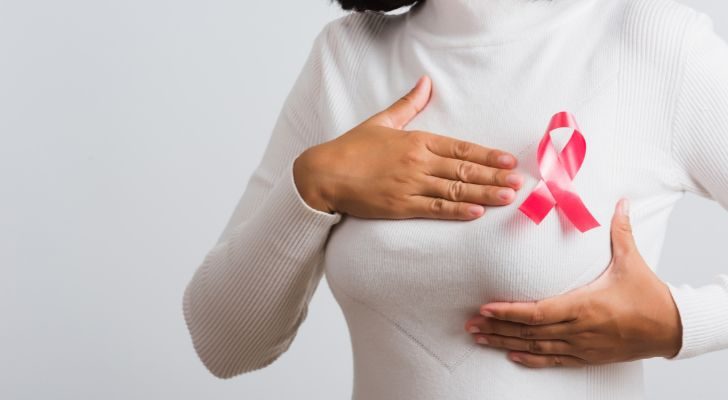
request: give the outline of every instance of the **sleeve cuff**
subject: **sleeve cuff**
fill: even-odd
[[[287,206],[296,222],[307,220],[316,223],[330,226],[339,222],[343,215],[337,212],[331,213],[325,212],[314,208],[308,205],[302,197],[295,184],[293,173],[293,159],[287,163],[286,175],[284,178],[283,187],[275,188],[283,190],[274,190],[273,195],[283,196],[282,200]]]
[[[682,325],[682,347],[676,355],[668,360],[676,360],[690,358],[705,353],[722,349],[728,348],[728,276],[720,275],[720,284],[715,283],[696,288],[685,285],[679,287],[667,283],[672,296],[678,309]]]

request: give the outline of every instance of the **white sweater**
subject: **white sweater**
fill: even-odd
[[[184,291],[184,315],[197,354],[213,375],[226,379],[267,366],[288,349],[307,314],[307,306],[324,273],[350,329],[354,366],[353,400],[515,399],[637,399],[643,395],[642,361],[576,368],[530,369],[508,361],[504,351],[476,344],[463,325],[484,303],[495,300],[522,301],[546,298],[590,282],[605,269],[611,258],[609,227],[615,203],[622,195],[632,200],[631,222],[639,250],[651,268],[657,269],[669,215],[686,190],[713,199],[728,210],[728,45],[714,33],[710,18],[672,0],[428,0],[404,14],[353,13],[328,23],[316,38],[305,65],[284,104],[263,157],[216,245],[209,251]],[[424,72],[433,79],[431,104],[407,126],[506,150],[517,156],[525,182],[511,205],[488,207],[484,216],[469,222],[425,219],[369,220],[314,210],[301,199],[292,179],[292,162],[304,149],[337,137],[403,95]],[[563,109],[574,114],[587,141],[587,154],[572,185],[601,226],[581,234],[556,207],[538,226],[517,209],[540,179],[535,151],[551,115]],[[728,347],[728,275],[720,275],[709,285],[696,288],[669,284],[683,323],[683,344],[676,360]],[[559,148],[571,132],[552,135]]]

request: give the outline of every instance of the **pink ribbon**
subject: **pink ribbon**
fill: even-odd
[[[542,178],[519,208],[528,217],[538,225],[556,204],[568,218],[582,233],[600,225],[588,210],[580,198],[573,189],[571,184],[585,157],[586,143],[573,115],[563,111],[557,113],[552,117],[546,132],[540,142],[537,151],[537,157],[540,173]],[[571,137],[560,153],[556,151],[551,140],[550,132],[559,128],[572,128],[573,132]]]

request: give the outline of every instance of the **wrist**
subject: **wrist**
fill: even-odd
[[[312,208],[329,213],[333,213],[337,211],[326,194],[328,192],[321,183],[321,176],[318,172],[316,155],[312,147],[301,153],[293,162],[293,176],[295,185],[302,199]]]

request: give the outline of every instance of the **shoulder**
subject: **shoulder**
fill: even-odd
[[[315,39],[312,51],[317,53],[322,58],[322,62],[335,63],[343,67],[350,67],[357,62],[361,56],[377,39],[380,33],[397,16],[369,11],[364,12],[352,12],[328,22],[321,30]]]
[[[696,32],[708,28],[712,28],[712,22],[708,16],[687,5],[674,0],[624,0],[623,38],[624,44],[633,49],[641,51],[647,50],[650,55],[656,59],[672,58],[678,56],[686,41]]]
[[[675,27],[676,24],[685,24],[701,13],[692,7],[680,2],[676,0],[623,0],[625,12],[625,22],[634,24],[638,23],[643,24],[652,25],[656,27]]]
[[[361,38],[371,38],[376,35],[379,29],[388,22],[398,19],[397,15],[388,14],[371,11],[366,11],[362,12],[351,12],[340,17],[332,20],[325,25],[322,31],[332,33],[336,35],[341,35],[342,39],[349,40]]]
[[[388,27],[395,26],[401,18],[397,15],[367,11],[365,12],[352,12],[330,21],[324,25],[315,38],[310,50],[307,63],[305,76],[312,91],[317,93],[320,99],[325,102],[327,98],[337,97],[337,102],[345,101],[344,97],[353,96],[357,82],[356,77],[361,65],[373,47],[380,47],[387,42],[382,36],[382,32]]]
[[[284,114],[293,119],[298,126],[305,125],[316,126],[310,129],[322,132],[338,132],[342,130],[341,121],[346,121],[354,108],[353,103],[357,93],[357,74],[365,57],[374,43],[382,43],[379,36],[382,30],[392,19],[392,15],[373,12],[352,12],[328,22],[321,28],[310,46],[307,59],[286,100],[284,107]]]
[[[335,82],[335,86],[342,83],[346,83],[350,76],[350,71],[355,70],[361,59],[388,19],[389,15],[372,12],[353,12],[327,22],[316,35],[309,47],[308,55],[301,72],[294,86],[291,97],[308,97],[314,92],[319,94],[328,87],[327,82]]]

